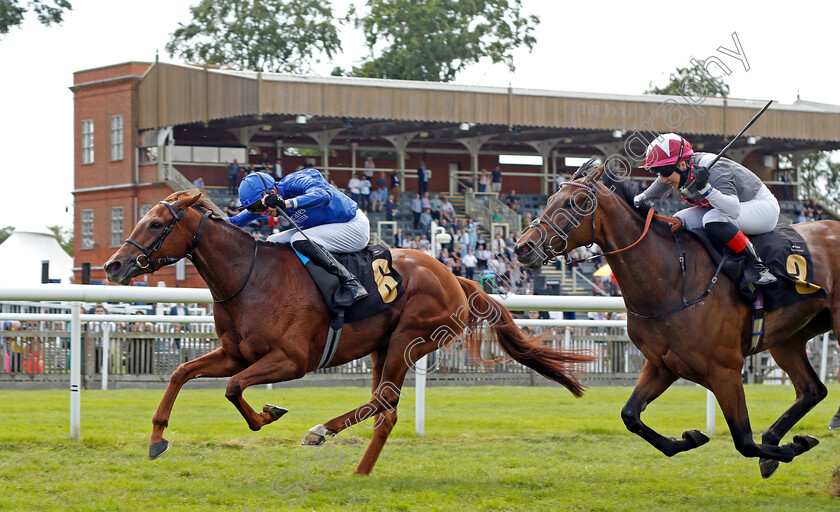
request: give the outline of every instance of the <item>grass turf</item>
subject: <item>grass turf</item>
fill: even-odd
[[[832,497],[833,472],[840,464],[840,432],[824,430],[838,405],[840,386],[832,385],[828,399],[808,414],[790,434],[805,433],[818,437],[822,444],[781,468],[769,481],[760,477],[757,460],[744,458],[735,450],[720,411],[717,415],[717,431],[708,445],[669,459],[625,429],[619,414],[631,388],[594,387],[580,400],[558,387],[476,387],[427,389],[426,437],[414,436],[414,390],[407,387],[400,409],[400,419],[370,478],[351,475],[365,448],[370,432],[358,427],[344,438],[358,437],[360,447],[334,441],[320,449],[300,446],[300,440],[308,428],[366,402],[369,391],[357,388],[249,389],[245,396],[255,408],[269,402],[290,407],[291,413],[259,432],[251,432],[221,390],[183,390],[176,403],[166,435],[171,449],[157,461],[146,460],[152,416],[163,391],[83,391],[81,440],[69,440],[68,391],[2,391],[3,412],[0,418],[0,510],[181,511],[194,510],[255,511],[314,510],[367,511],[378,510],[559,511],[726,511],[742,509],[769,511],[835,511],[840,509],[840,498]],[[705,390],[694,386],[674,386],[647,408],[642,420],[665,435],[677,437],[687,428],[705,429]],[[747,399],[755,433],[770,425],[794,400],[790,386],[748,386]]]

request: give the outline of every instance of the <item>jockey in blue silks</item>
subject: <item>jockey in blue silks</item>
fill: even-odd
[[[243,211],[227,220],[240,227],[268,215],[277,216],[275,209],[283,209],[302,230],[291,229],[269,236],[267,241],[281,243],[290,242],[294,250],[336,277],[351,293],[355,302],[369,295],[357,278],[335,259],[331,253],[348,253],[362,251],[370,240],[370,227],[368,219],[355,202],[326,181],[317,169],[305,169],[287,175],[277,182],[269,174],[258,172],[245,176],[239,187],[239,197]]]

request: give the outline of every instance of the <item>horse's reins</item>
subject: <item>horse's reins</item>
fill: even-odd
[[[566,222],[562,229],[558,229],[554,224],[538,217],[527,228],[535,228],[544,222],[557,233],[549,240],[548,248],[554,256],[561,255],[565,258],[567,264],[585,262],[603,256],[611,255],[627,251],[641,242],[649,231],[653,218],[672,224],[671,231],[676,245],[682,276],[682,304],[665,312],[653,315],[640,315],[626,308],[628,314],[640,319],[655,319],[667,316],[698,303],[710,294],[718,279],[719,274],[729,255],[724,255],[719,263],[713,276],[705,291],[696,298],[689,300],[685,299],[686,283],[686,266],[685,253],[682,252],[676,233],[683,223],[679,219],[660,215],[655,213],[654,209],[650,208],[646,216],[645,223],[642,233],[638,239],[630,245],[623,248],[584,258],[572,260],[566,251],[566,234],[565,229],[572,225],[578,226],[585,213]],[[583,188],[594,195],[594,188],[578,182],[561,182],[560,187],[567,185]],[[553,247],[552,241],[559,236],[563,242],[563,248],[557,252]],[[588,246],[595,242],[595,208],[589,214],[592,218],[592,241]],[[545,259],[544,264],[552,258]],[[592,200],[587,197],[587,202]]]
[[[202,235],[207,220],[214,213],[208,209],[202,216],[197,233],[193,237],[192,243],[184,255],[180,257],[165,257],[152,259],[152,254],[160,250],[164,240],[183,217],[187,209],[176,212],[171,203],[162,200],[158,204],[163,204],[173,216],[173,220],[166,226],[150,245],[146,247],[128,237],[124,243],[130,243],[144,252],[135,258],[135,265],[139,268],[144,269],[150,266],[159,264],[163,266],[176,262],[184,258],[191,260]],[[221,303],[231,300],[243,290],[250,278],[255,262],[259,244],[255,241],[255,249],[247,275],[242,285],[233,295],[221,300],[214,300],[213,303]],[[145,257],[145,263],[141,263],[141,257]]]

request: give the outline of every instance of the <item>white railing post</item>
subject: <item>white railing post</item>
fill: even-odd
[[[102,322],[102,371],[101,375],[102,381],[102,390],[108,391],[108,383],[110,351],[110,322]]]
[[[714,394],[709,390],[707,390],[706,397],[706,428],[709,435],[713,435],[715,431],[716,399]]]
[[[821,355],[820,370],[820,381],[825,382],[826,375],[827,371],[827,357],[829,338],[829,333],[827,332],[823,334]]]
[[[427,363],[427,355],[423,355],[415,364],[415,433],[419,436],[424,436],[425,418],[425,395]]]
[[[81,327],[80,323],[81,307],[81,302],[73,301],[71,305],[71,329],[70,378],[70,435],[71,439],[78,439],[80,432],[80,395],[81,373]]]

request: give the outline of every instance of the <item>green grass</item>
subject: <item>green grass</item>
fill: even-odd
[[[357,428],[362,447],[339,445],[328,449],[299,446],[300,439],[309,428],[368,400],[368,391],[356,388],[252,389],[245,396],[254,407],[269,402],[286,405],[292,412],[260,432],[251,432],[220,390],[183,390],[175,406],[167,434],[171,450],[156,461],[146,460],[151,419],[163,391],[83,391],[81,441],[69,440],[69,391],[1,391],[3,410],[0,420],[0,510],[169,511],[285,511],[295,497],[291,492],[282,498],[272,493],[272,483],[279,475],[278,490],[306,482],[306,497],[295,510],[340,511],[538,511],[721,511],[744,510],[779,511],[840,511],[840,498],[831,497],[832,471],[840,465],[840,433],[824,429],[837,408],[840,386],[832,385],[828,398],[800,422],[793,432],[818,436],[822,444],[789,464],[784,464],[770,480],[761,479],[756,459],[744,458],[735,450],[720,411],[712,441],[699,449],[668,458],[625,429],[618,414],[631,388],[593,387],[582,400],[557,387],[428,388],[426,437],[415,437],[413,389],[406,389],[400,419],[371,477],[351,476],[369,436]],[[648,408],[642,419],[665,435],[678,436],[688,428],[705,429],[705,391],[695,386],[674,386]],[[793,400],[792,387],[752,386],[746,390],[753,428],[758,432],[770,425]],[[337,467],[330,472],[316,467],[316,456]],[[308,463],[315,485],[296,471]]]

